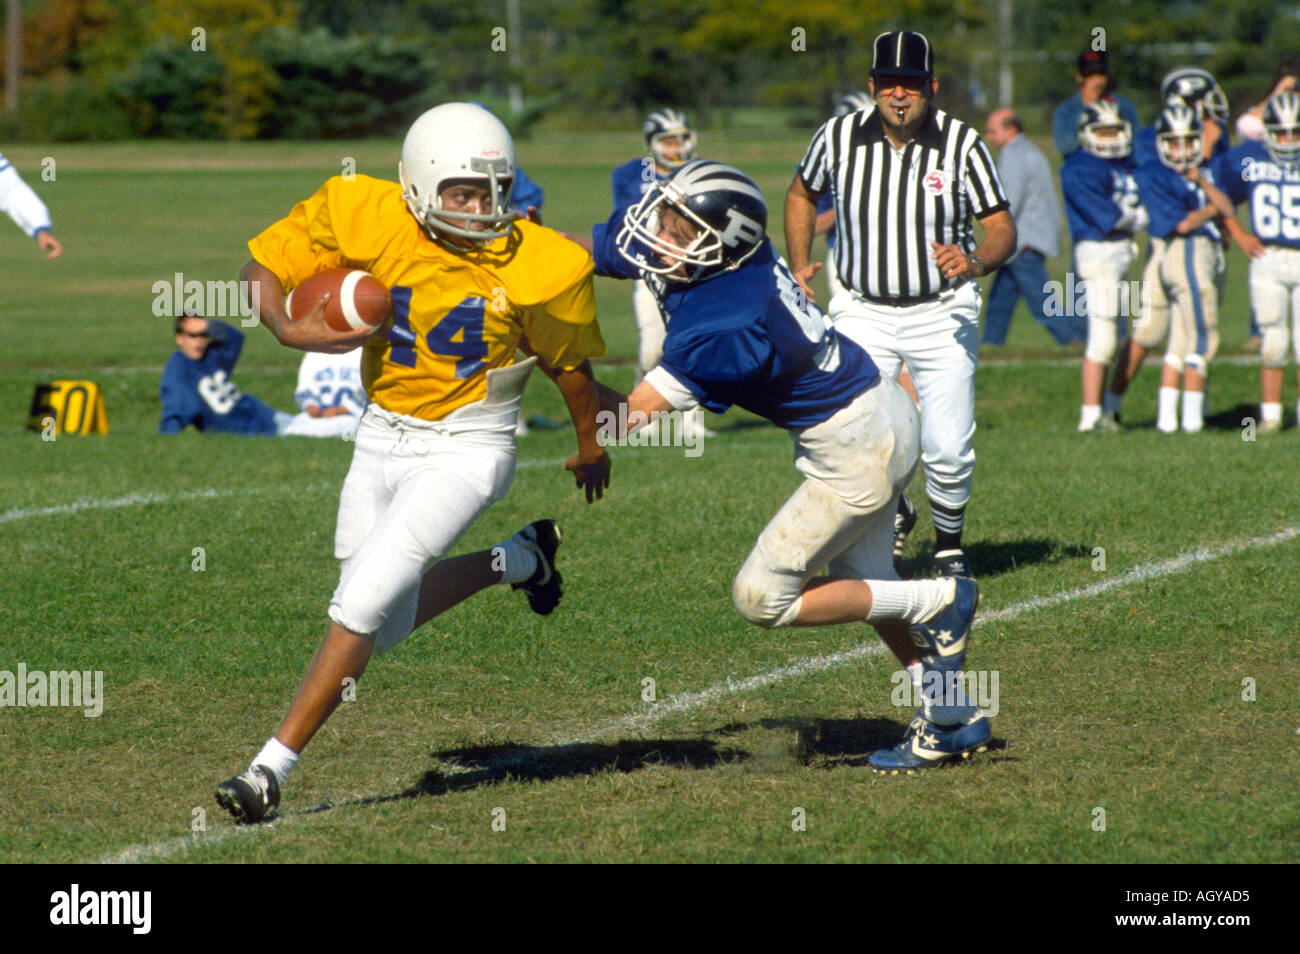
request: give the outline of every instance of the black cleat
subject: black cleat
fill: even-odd
[[[901,558],[906,540],[914,528],[917,521],[917,514],[914,506],[906,495],[902,494],[899,499],[898,509],[895,517],[894,528],[893,555],[895,560]]]
[[[561,531],[553,520],[545,519],[531,523],[514,535],[537,556],[537,567],[532,576],[524,582],[512,584],[512,589],[523,590],[533,611],[543,616],[551,613],[558,604],[562,595],[562,577],[555,565],[555,556],[562,539]]]
[[[279,784],[273,772],[264,765],[256,765],[240,775],[220,783],[215,792],[216,801],[239,822],[245,824],[257,823],[274,814],[280,799]]]
[[[933,556],[932,561],[937,576],[947,576],[974,579],[969,563],[963,550],[959,549],[936,551]]]

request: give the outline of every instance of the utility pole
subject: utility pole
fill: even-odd
[[[1001,50],[999,77],[999,104],[1001,108],[1011,108],[1013,97],[1013,83],[1011,57],[1013,48],[1012,37],[1012,0],[1000,0],[999,18],[1000,22]]]
[[[518,79],[522,71],[521,42],[521,17],[519,0],[507,0],[507,62],[511,75],[508,91],[510,109],[516,117],[523,111],[522,91]]]
[[[6,21],[5,103],[4,107],[6,112],[12,114],[17,112],[19,104],[18,89],[21,72],[21,9],[20,0],[7,0]]]

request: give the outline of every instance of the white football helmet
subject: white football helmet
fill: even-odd
[[[1204,162],[1202,127],[1201,120],[1193,109],[1184,105],[1173,105],[1165,108],[1156,123],[1156,149],[1161,162],[1181,174]]]
[[[1117,103],[1109,100],[1099,100],[1083,107],[1078,124],[1078,138],[1085,151],[1102,158],[1123,158],[1132,152],[1132,131],[1130,123],[1121,116]]]
[[[509,234],[519,213],[510,210],[509,201],[515,174],[515,155],[512,138],[503,124],[485,108],[471,103],[448,103],[426,111],[413,123],[404,141],[399,162],[399,180],[407,207],[419,222],[427,228],[480,243],[488,243]],[[441,192],[448,184],[465,179],[486,186],[493,199],[490,213],[455,212],[441,215]],[[471,222],[487,223],[486,230],[474,230],[468,227]]]
[[[683,113],[675,109],[668,108],[655,111],[648,115],[643,123],[642,131],[647,147],[651,150],[657,164],[665,168],[676,168],[693,158],[696,146],[695,136]],[[663,141],[674,136],[679,142],[677,157],[672,159],[666,157]]]
[[[1267,151],[1275,162],[1286,168],[1294,169],[1300,159],[1300,96],[1293,92],[1283,92],[1270,98],[1263,114],[1263,122],[1265,130],[1264,140]]]

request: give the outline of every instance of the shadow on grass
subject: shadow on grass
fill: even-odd
[[[737,723],[721,727],[714,732],[723,737],[758,729],[790,731],[794,733],[793,756],[802,765],[817,764],[827,768],[840,767],[865,767],[871,753],[880,749],[892,748],[902,741],[908,723],[881,718],[835,719],[821,719],[808,717],[768,719],[752,723]],[[1007,743],[994,737],[987,746],[989,751],[1005,751]]]
[[[319,813],[344,805],[372,805],[428,796],[439,796],[509,781],[546,781],[592,775],[608,770],[629,773],[651,765],[661,765],[700,770],[749,759],[749,753],[735,748],[720,749],[716,741],[701,739],[625,740],[609,744],[586,743],[552,746],[504,745],[450,749],[432,753],[430,757],[448,767],[429,770],[416,784],[401,792],[327,804],[305,810],[301,814]]]
[[[1049,564],[1071,559],[1092,558],[1091,548],[1078,543],[1067,543],[1035,538],[993,543],[974,542],[965,544],[964,549],[976,580],[1011,572],[1028,565]],[[915,579],[931,576],[933,572],[929,553],[925,553],[900,560],[898,564],[900,575],[905,579]]]

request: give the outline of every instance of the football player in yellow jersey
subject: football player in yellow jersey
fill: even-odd
[[[536,521],[492,549],[442,559],[473,521],[508,490],[514,471],[514,433],[525,379],[536,365],[560,388],[576,427],[579,451],[566,465],[590,501],[608,487],[609,461],[597,440],[597,404],[589,359],[605,353],[594,312],[591,258],[574,243],[509,211],[515,149],[505,128],[487,109],[455,102],[429,110],[408,130],[399,165],[400,184],[363,177],[335,178],[248,244],[253,256],[240,277],[259,291],[253,304],[261,320],[282,344],[308,351],[342,351],[364,342],[362,377],[371,402],[358,428],[352,464],[341,492],[335,543],[342,574],[329,606],[330,624],[281,725],[243,773],[218,785],[217,800],[241,822],[257,822],[276,809],[281,787],[305,746],[361,675],[373,653],[389,650],[423,623],[487,586],[507,582],[524,591],[533,610],[545,616],[559,601],[561,579],[553,563],[561,535],[551,520]],[[380,332],[337,333],[323,323],[324,302],[295,322],[283,310],[284,293],[319,271],[341,265],[366,269],[392,290],[394,317]],[[516,363],[517,349],[530,356]]]

